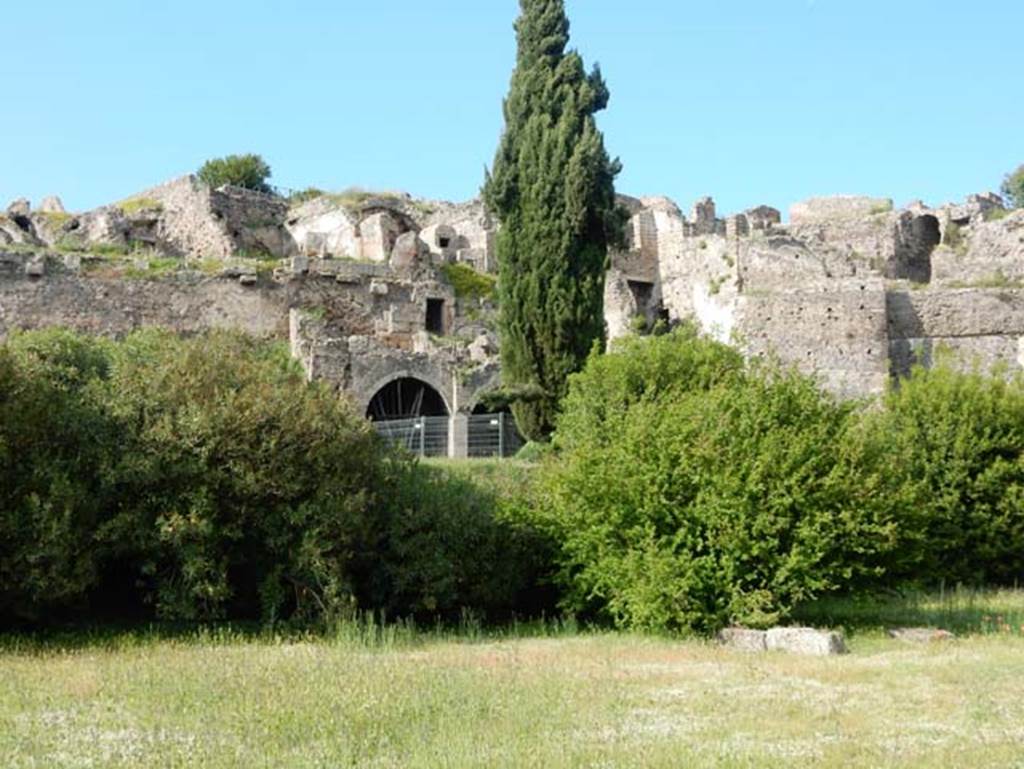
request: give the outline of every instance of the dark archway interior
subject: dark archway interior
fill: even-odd
[[[443,417],[448,416],[448,410],[442,397],[432,386],[420,380],[406,377],[394,380],[377,392],[370,403],[367,412],[367,417],[373,421],[382,421],[437,416]]]

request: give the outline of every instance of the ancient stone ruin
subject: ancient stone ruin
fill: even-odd
[[[880,393],[892,378],[907,374],[915,364],[931,365],[943,349],[962,365],[1019,370],[1024,361],[1024,211],[1008,212],[997,195],[970,196],[965,203],[931,209],[918,202],[897,211],[890,200],[853,197],[820,198],[793,205],[787,225],[777,210],[762,207],[719,220],[710,199],[699,201],[688,218],[670,201],[661,197],[626,201],[632,212],[629,252],[614,256],[606,287],[606,316],[611,337],[621,336],[658,321],[696,320],[704,330],[757,356],[772,355],[820,378],[825,387],[842,396],[865,396]]]
[[[14,202],[0,218],[0,337],[13,329],[59,326],[115,336],[153,324],[185,333],[211,328],[231,328],[287,341],[311,378],[327,381],[353,398],[360,410],[376,421],[410,420],[410,428],[431,432],[431,452],[462,456],[474,453],[474,430],[505,431],[506,423],[482,412],[481,398],[501,380],[495,317],[494,288],[496,226],[478,200],[462,204],[417,200],[402,194],[349,191],[292,203],[280,197],[231,187],[211,189],[193,177],[183,177],[93,211],[69,214],[55,197],[34,208],[26,199]],[[785,224],[780,211],[764,206],[721,219],[710,197],[697,201],[688,217],[669,198],[620,198],[630,214],[628,248],[612,257],[606,284],[606,320],[610,339],[692,319],[715,337],[738,345],[750,356],[773,355],[818,377],[827,388],[844,397],[875,395],[916,364],[930,365],[944,349],[962,364],[1018,370],[1024,363],[1024,211],[1008,212],[997,195],[984,195],[932,209],[918,202],[896,210],[890,200],[847,197],[817,199],[794,205]],[[459,275],[474,277],[469,288]]]

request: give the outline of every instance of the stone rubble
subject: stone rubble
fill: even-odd
[[[765,631],[742,628],[726,628],[718,634],[718,642],[723,646],[737,651],[752,652],[774,651],[811,656],[833,656],[849,653],[843,636],[840,632],[818,630],[813,628],[797,627],[777,627]]]

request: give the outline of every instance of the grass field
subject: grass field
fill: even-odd
[[[873,602],[836,602],[814,609],[847,626],[852,654],[828,659],[733,653],[708,643],[549,628],[494,637],[470,627],[454,635],[348,624],[329,636],[287,639],[228,630],[192,631],[180,636],[141,633],[87,637],[0,639],[0,764],[4,767],[675,767],[698,766],[745,767],[1024,767],[1024,593],[964,594]],[[882,630],[889,618],[940,617],[966,634],[956,641],[918,648],[887,639]]]

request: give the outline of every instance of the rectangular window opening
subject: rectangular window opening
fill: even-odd
[[[443,299],[427,299],[426,314],[426,330],[430,333],[444,335],[444,305],[445,303]]]

